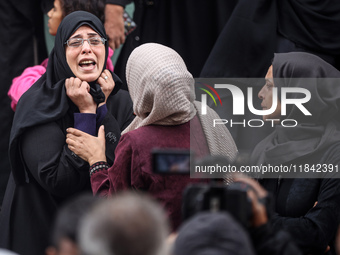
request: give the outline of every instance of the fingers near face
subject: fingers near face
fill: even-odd
[[[65,85],[70,88],[73,87],[80,87],[82,83],[82,81],[78,78],[71,77],[71,78],[66,79],[65,81]]]
[[[102,89],[104,92],[105,94],[105,91],[110,92],[112,91],[115,85],[115,83],[113,79],[112,75],[110,71],[106,69],[107,70],[104,70],[98,80],[98,83],[101,85]]]
[[[104,81],[107,82],[112,79],[111,73],[106,69],[102,72],[101,77],[101,79],[102,77]]]

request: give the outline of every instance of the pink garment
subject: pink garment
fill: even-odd
[[[38,65],[31,67],[26,68],[21,75],[13,79],[12,84],[8,92],[8,95],[12,101],[11,102],[11,107],[14,111],[16,110],[16,106],[21,96],[46,72],[47,62],[48,64],[48,59],[46,59],[40,64],[42,65]],[[114,68],[111,58],[114,52],[109,46],[108,60],[107,58],[106,68],[111,71],[113,72]]]
[[[106,64],[106,68],[111,71],[114,72],[114,68],[111,58],[113,56],[114,52],[109,46],[108,50],[109,49],[107,62]]]

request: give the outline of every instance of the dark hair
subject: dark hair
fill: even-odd
[[[103,200],[98,197],[94,197],[91,193],[84,193],[77,196],[70,198],[58,211],[56,217],[54,221],[53,229],[51,238],[52,243],[57,249],[62,238],[66,238],[73,242],[77,244],[78,242],[78,230],[80,222],[83,216],[87,213],[98,204]]]
[[[72,12],[82,10],[82,11],[86,11],[91,13],[98,17],[104,24],[105,20],[105,0],[59,0],[60,2],[61,7],[63,11],[63,18]]]

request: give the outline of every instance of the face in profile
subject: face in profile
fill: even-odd
[[[262,101],[261,106],[263,110],[267,110],[271,108],[273,103],[273,93],[274,83],[272,70],[273,70],[272,66],[270,66],[266,75],[265,80],[266,78],[266,83],[262,88],[258,94],[258,96]],[[263,116],[263,120],[272,119],[280,119],[281,115],[281,104],[279,100],[278,101],[277,106],[275,111],[271,114]]]
[[[78,78],[83,81],[91,82],[97,80],[101,73],[102,73],[105,61],[105,46],[100,35],[91,28],[85,25],[76,30],[70,37],[67,44],[65,45],[66,49],[66,59],[69,66],[74,75]],[[90,42],[85,40],[81,44],[81,39],[90,39]]]
[[[63,18],[63,12],[61,6],[60,0],[56,0],[54,1],[54,5],[53,7],[47,14],[49,18],[48,25],[49,29],[49,33],[54,36],[56,35],[57,31],[58,28]]]

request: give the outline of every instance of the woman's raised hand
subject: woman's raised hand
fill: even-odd
[[[104,104],[106,103],[107,99],[113,90],[115,86],[115,83],[109,70],[105,69],[102,73],[100,77],[98,79],[98,83],[100,86],[105,96],[105,101],[97,106],[99,107]]]
[[[87,82],[83,81],[82,81],[78,78],[77,78],[72,77],[65,80],[66,93],[67,95],[78,108],[81,114],[82,113],[96,113],[97,106],[89,92],[90,90],[90,86]]]

